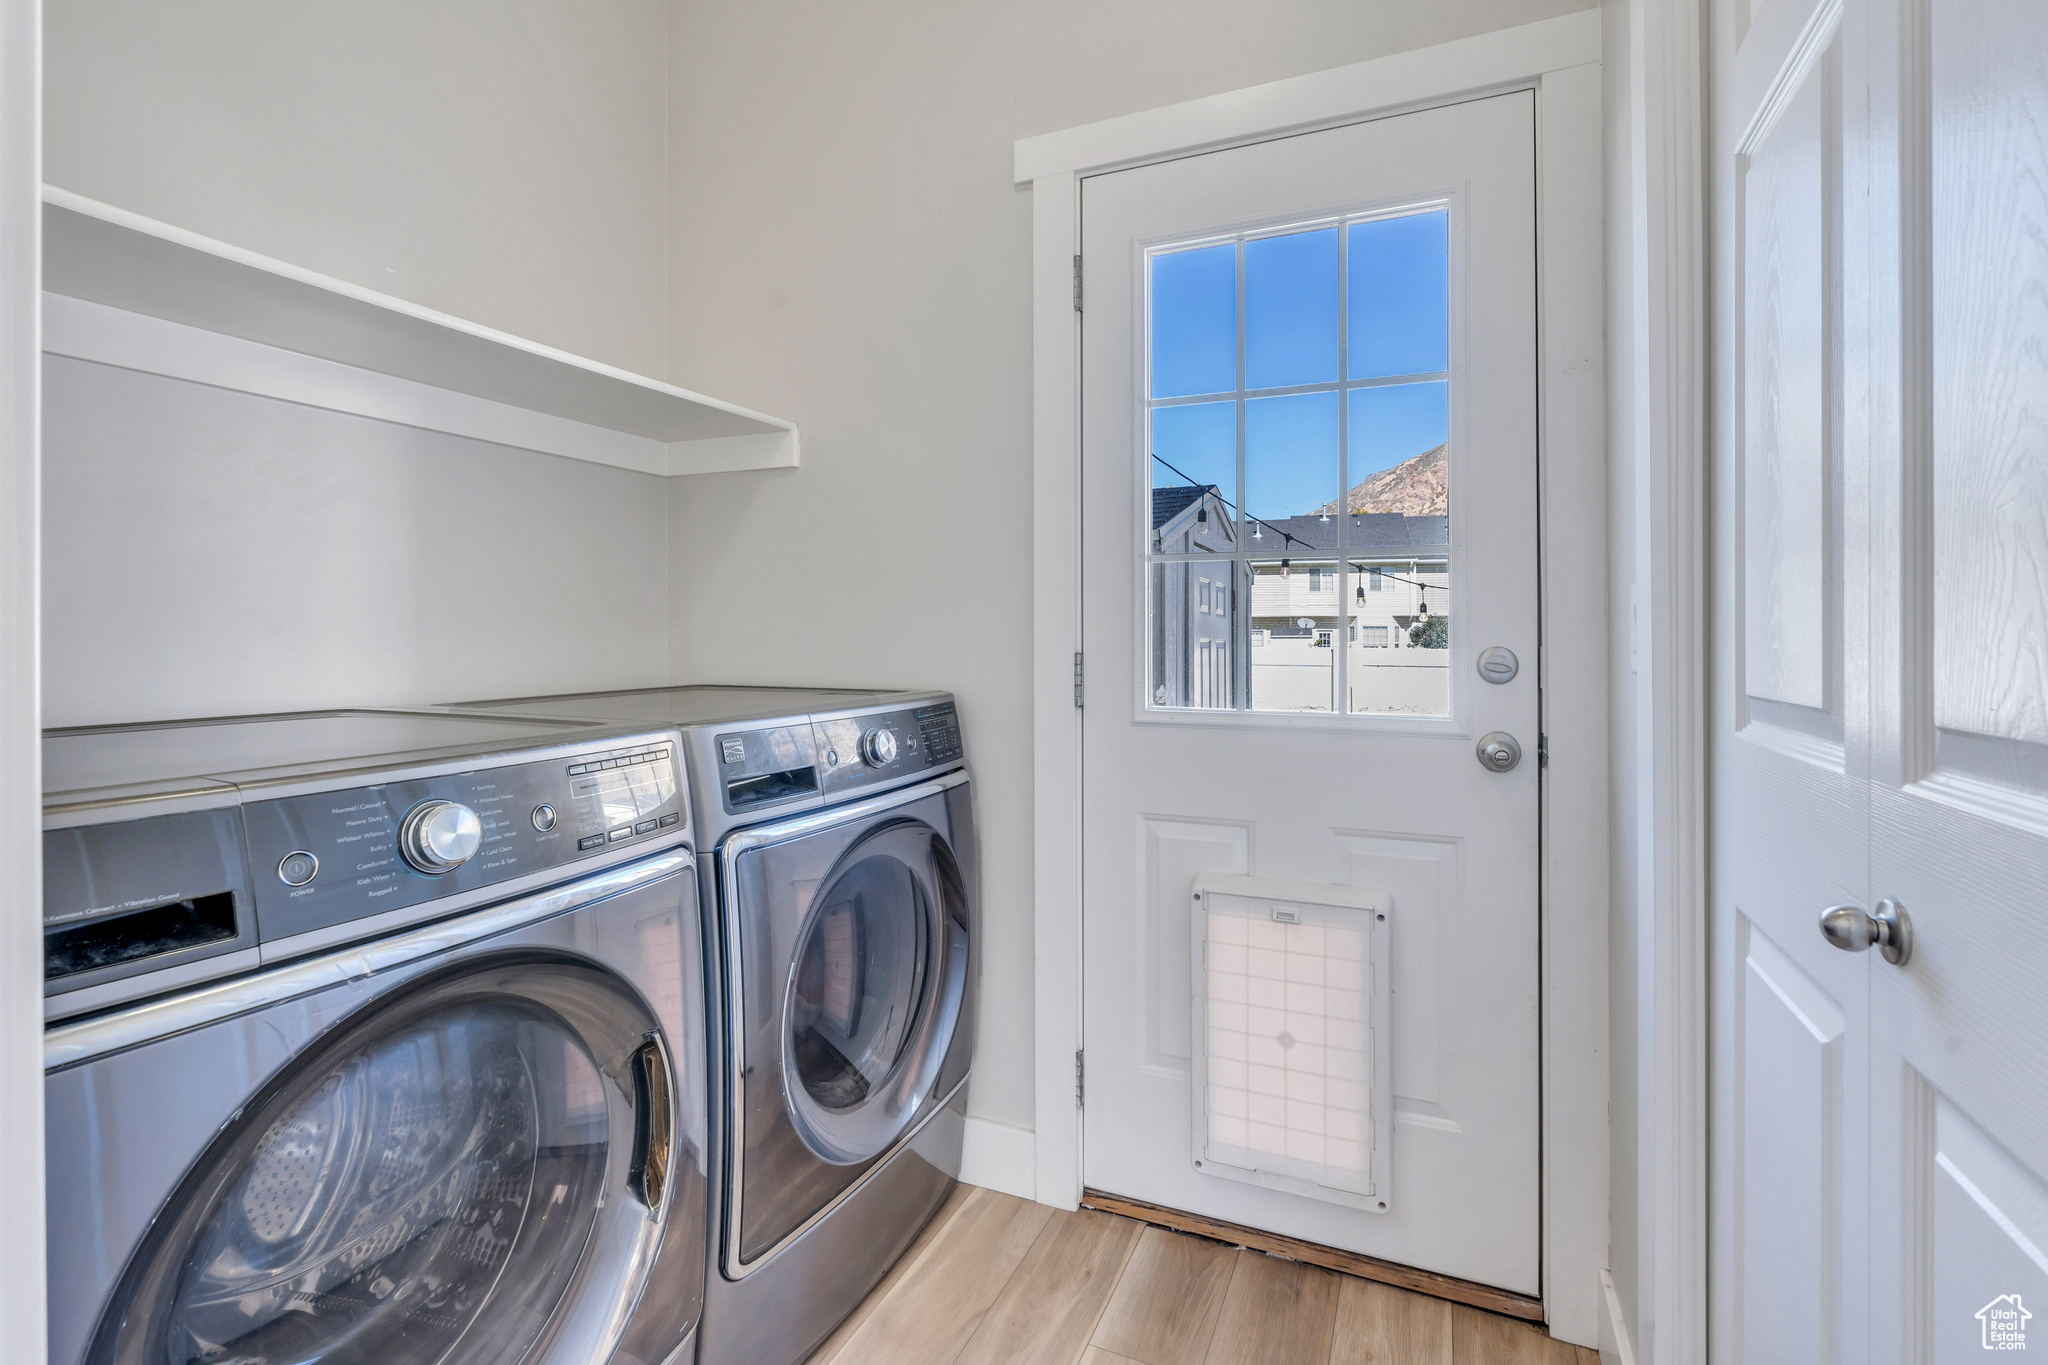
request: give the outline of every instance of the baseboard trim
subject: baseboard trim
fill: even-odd
[[[1599,1350],[1604,1365],[1636,1365],[1637,1358],[1611,1271],[1603,1268],[1601,1275],[1603,1317]]]
[[[1473,1307],[1539,1324],[1545,1320],[1540,1299],[1376,1258],[1091,1189],[1083,1191],[1081,1205],[1172,1229],[1242,1246]]]
[[[964,1182],[1028,1200],[1035,1199],[1036,1141],[1033,1131],[971,1116],[965,1118],[960,1178]]]

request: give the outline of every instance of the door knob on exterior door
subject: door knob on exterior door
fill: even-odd
[[[1902,904],[1892,899],[1880,900],[1874,915],[1853,904],[1830,906],[1820,917],[1821,931],[1831,944],[1846,951],[1859,952],[1877,945],[1886,960],[1894,965],[1906,965],[1913,951],[1913,931],[1910,918]]]
[[[1495,731],[1481,737],[1476,750],[1481,765],[1492,771],[1504,773],[1513,769],[1520,761],[1522,754],[1521,746],[1513,736],[1505,732]]]

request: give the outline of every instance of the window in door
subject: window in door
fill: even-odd
[[[1449,714],[1448,460],[1454,353],[1450,311],[1453,203],[1440,201],[1229,235],[1157,244],[1146,253],[1145,409],[1147,634],[1149,709],[1376,715]],[[1434,625],[1408,641],[1419,651],[1397,662],[1374,653],[1417,622],[1425,591],[1435,592]],[[1442,562],[1428,583],[1364,562],[1425,556]],[[1221,591],[1218,559],[1246,594]]]

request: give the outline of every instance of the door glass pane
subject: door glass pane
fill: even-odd
[[[1150,681],[1153,706],[1224,710],[1233,707],[1236,691],[1234,659],[1239,595],[1233,562],[1157,561],[1148,567],[1151,622]]]
[[[607,1157],[608,1119],[602,1078],[579,1040],[550,1015],[525,1004],[508,1002],[460,1006],[371,1045],[336,1065],[304,1099],[273,1122],[190,1246],[169,1315],[166,1355],[173,1361],[300,1362],[347,1359],[406,1365],[518,1360],[530,1349],[567,1287],[595,1218]]]
[[[1336,561],[1291,558],[1253,561],[1251,603],[1255,643],[1250,652],[1250,701],[1253,710],[1332,713],[1337,709],[1338,659],[1336,636],[1341,628],[1341,581]]]
[[[1316,543],[1335,548],[1335,532],[1332,520],[1340,490],[1337,393],[1332,391],[1248,400],[1245,409],[1245,491],[1247,512],[1260,523],[1251,527],[1255,546],[1270,553],[1281,547],[1271,543],[1276,534],[1288,544],[1299,543],[1289,537],[1314,537]],[[1303,519],[1316,522],[1316,530],[1294,524]]]
[[[1231,392],[1237,388],[1237,248],[1233,242],[1154,256],[1151,268],[1152,314],[1152,398],[1164,398]]]
[[[1348,230],[1350,309],[1348,324],[1349,378],[1358,379],[1439,373],[1448,370],[1449,300],[1448,212],[1439,210],[1355,223]]]
[[[1226,553],[1235,548],[1234,516],[1236,493],[1237,405],[1236,401],[1158,407],[1151,412],[1151,486],[1150,551],[1162,553]]]
[[[895,1070],[911,1031],[923,991],[927,956],[927,912],[919,885],[908,867],[893,857],[878,855],[864,859],[828,886],[806,938],[797,967],[789,1022],[796,1071],[807,1093],[825,1110],[842,1111],[860,1106]]]
[[[1436,382],[1355,388],[1349,395],[1349,431],[1354,483],[1348,496],[1347,542],[1353,553],[1349,611],[1356,631],[1348,641],[1346,709],[1367,714],[1446,715],[1449,709],[1449,648],[1448,383]]]
[[[1339,234],[1335,227],[1251,240],[1245,245],[1245,344],[1246,388],[1254,390],[1331,382],[1338,378],[1339,309]]]
[[[1450,209],[1439,203],[1410,210],[1153,252],[1147,277],[1153,391],[1147,403],[1145,704],[1148,708],[1441,716],[1450,713]],[[1227,557],[1237,562],[1227,575],[1212,561]]]

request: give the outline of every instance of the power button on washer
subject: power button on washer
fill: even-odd
[[[317,875],[319,864],[317,857],[308,851],[301,850],[288,853],[278,864],[278,876],[287,886],[300,887],[310,883]]]

